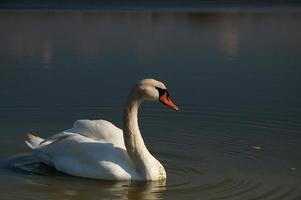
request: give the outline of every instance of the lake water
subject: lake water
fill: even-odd
[[[239,9],[187,11],[168,11],[134,10],[130,11],[64,10],[0,11],[0,172],[0,187],[1,199],[143,199],[262,200],[294,200],[301,199],[301,31],[301,9]],[[168,178],[166,182],[115,182],[77,178],[60,173],[37,163],[24,143],[25,135],[29,131],[45,138],[59,131],[70,128],[76,119],[106,119],[120,127],[123,104],[130,89],[137,81],[150,76],[167,83],[171,97],[181,110],[177,113],[157,103],[144,103],[140,111],[139,120],[146,146],[165,166]]]

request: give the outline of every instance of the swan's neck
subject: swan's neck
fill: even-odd
[[[139,129],[137,116],[139,107],[143,100],[138,95],[134,93],[134,94],[130,95],[124,109],[123,116],[123,126],[124,140],[127,151],[130,158],[133,162],[136,168],[141,174],[142,178],[150,180],[159,179],[153,176],[156,176],[158,170],[156,166],[158,165],[158,161],[152,156],[148,150],[145,145]]]

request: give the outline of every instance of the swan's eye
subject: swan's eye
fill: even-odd
[[[160,87],[154,87],[158,90],[160,98],[162,95],[166,93],[166,96],[169,97],[169,93],[166,89],[158,88]]]

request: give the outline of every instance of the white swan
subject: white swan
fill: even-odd
[[[159,180],[166,179],[166,173],[164,168],[160,162],[153,157],[146,147],[139,130],[137,117],[139,105],[145,100],[154,101],[159,101],[173,109],[178,110],[177,106],[169,99],[169,94],[166,87],[163,83],[153,79],[144,79],[137,84],[131,92],[125,105],[123,116],[123,131],[107,121],[103,120],[79,120],[74,123],[73,128],[58,133],[44,140],[42,138],[28,134],[28,139],[26,143],[33,151],[34,155],[41,159],[45,164],[53,166],[58,170],[68,174],[82,177],[112,180]]]

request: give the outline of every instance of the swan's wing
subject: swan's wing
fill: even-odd
[[[73,135],[74,134],[66,131],[61,131],[63,132],[60,132],[40,142],[38,146],[34,147],[36,148],[37,147],[46,145],[61,141]]]
[[[74,124],[72,129],[69,129],[68,132],[71,132],[77,134],[96,140],[103,140],[108,143],[112,143],[115,146],[122,147],[120,146],[124,147],[124,143],[123,134],[122,130],[114,125],[112,123],[105,120],[77,120]]]
[[[73,175],[92,178],[96,178],[114,180],[131,180],[129,179],[139,180],[142,178],[135,168],[128,156],[124,143],[122,130],[118,128],[108,121],[102,120],[77,120],[71,129],[58,133],[44,140],[30,134],[27,142],[32,149],[35,155],[48,165],[54,166],[58,170]]]
[[[122,130],[115,126],[111,123],[105,120],[77,120],[74,124],[72,128],[65,131],[63,131],[52,136],[46,139],[40,143],[40,145],[44,145],[63,140],[74,134],[76,134],[89,138],[93,140],[101,140],[105,142],[106,143],[110,143],[117,147],[120,147],[124,148],[124,142]]]

